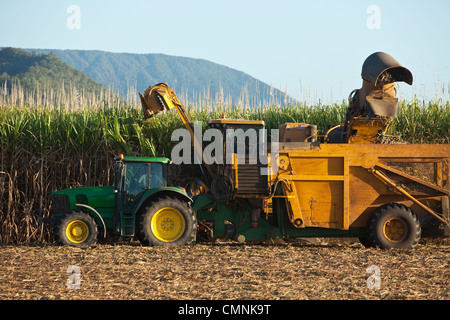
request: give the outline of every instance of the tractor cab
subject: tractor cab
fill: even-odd
[[[116,232],[126,235],[134,233],[134,218],[137,208],[139,208],[145,195],[162,190],[168,185],[167,180],[167,169],[170,162],[169,158],[125,157],[121,154],[116,160],[114,172],[115,176],[114,192],[116,193],[115,217],[114,222]]]
[[[146,191],[151,189],[165,187],[167,186],[167,166],[170,161],[166,158],[125,157],[121,156],[117,160],[115,164],[115,191],[119,196],[117,199],[117,206],[126,212],[133,211]]]

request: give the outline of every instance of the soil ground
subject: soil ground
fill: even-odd
[[[450,300],[450,239],[424,240],[413,250],[383,250],[363,247],[356,242],[338,243],[319,238],[315,243],[302,241],[280,244],[244,244],[228,243],[198,244],[175,248],[155,247],[144,247],[132,242],[113,245],[99,244],[85,249],[54,245],[0,245],[0,299],[38,299],[187,299],[191,300],[212,299],[253,299],[276,300],[280,299],[297,300],[361,299]],[[378,276],[380,283],[370,282]]]

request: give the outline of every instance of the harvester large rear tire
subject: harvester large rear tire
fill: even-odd
[[[391,204],[386,204],[377,209],[369,220],[368,224],[369,230],[369,240],[378,247],[385,249],[397,248],[404,249],[413,249],[419,242],[421,235],[421,228],[420,223],[416,215],[407,207],[403,205],[395,203],[389,203]]]
[[[151,202],[141,213],[138,217],[137,224],[137,238],[143,245],[166,246],[180,246],[188,244],[194,240],[197,230],[197,221],[195,213],[188,203],[174,197],[163,197]]]

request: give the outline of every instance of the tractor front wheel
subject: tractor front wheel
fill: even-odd
[[[138,217],[137,226],[137,236],[140,242],[144,245],[167,246],[181,246],[192,242],[195,237],[197,229],[197,221],[195,213],[188,203],[173,197],[163,197],[151,202]]]
[[[57,226],[55,235],[57,239],[60,244],[73,246],[80,247],[84,247],[92,245],[96,242],[98,233],[98,229],[97,225],[95,221],[92,217],[85,213],[81,212],[72,212],[72,213],[65,215],[60,221]]]

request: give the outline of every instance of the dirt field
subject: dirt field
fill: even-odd
[[[356,243],[338,244],[321,240],[314,244],[303,242],[273,245],[249,244],[200,244],[176,248],[146,247],[133,243],[114,245],[98,245],[84,249],[52,245],[42,246],[0,245],[0,299],[196,299],[266,299],[270,300],[285,299],[425,299],[450,300],[450,241],[448,239],[423,243],[411,251],[367,249]],[[380,282],[369,282],[379,288],[368,289],[368,278],[375,279],[379,275]],[[74,273],[67,273],[69,266],[77,266],[79,273]]]

